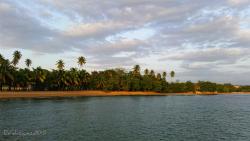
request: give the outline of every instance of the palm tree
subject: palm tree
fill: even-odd
[[[27,67],[24,71],[25,77],[25,79],[27,80],[26,84],[25,82],[26,90],[32,89],[31,88],[32,81],[31,83],[32,78],[32,74],[29,68],[30,67],[32,63],[31,59],[27,59],[26,58],[25,63]]]
[[[145,75],[148,75],[149,74],[149,70],[147,69],[145,69],[144,72]]]
[[[31,66],[32,62],[30,59],[26,59],[25,62],[26,66],[29,68]]]
[[[104,89],[105,87],[105,83],[106,85],[104,76],[99,76],[97,80],[99,80],[97,82],[97,86],[95,86],[99,89]]]
[[[164,80],[166,80],[167,74],[166,72],[163,72],[162,77],[163,75]]]
[[[22,56],[21,52],[16,50],[15,52],[14,50],[12,63],[15,67],[17,65]]]
[[[155,74],[154,70],[151,70],[150,72],[150,76],[155,77]]]
[[[120,90],[137,91],[141,90],[148,91],[150,90],[160,92],[169,92],[176,91],[173,89],[179,89],[173,83],[169,85],[166,80],[167,75],[172,78],[176,77],[174,70],[167,74],[167,72],[157,73],[153,70],[145,69],[144,71],[144,75],[139,74],[141,69],[139,65],[135,65],[132,71],[127,72],[121,69],[113,69],[102,71],[89,73],[83,69],[71,68],[70,70],[64,69],[65,65],[64,61],[60,59],[56,63],[57,69],[51,71],[38,67],[31,70],[29,68],[32,63],[31,59],[26,59],[25,63],[27,67],[23,69],[16,67],[18,64],[22,55],[18,50],[13,53],[13,60],[10,61],[6,59],[0,54],[0,91],[8,85],[9,90],[18,88],[18,90],[29,90],[33,85],[34,90],[86,90],[90,89],[107,90]],[[86,59],[82,56],[79,56],[77,62],[81,68],[86,62]],[[187,87],[184,84],[180,83],[180,87]]]
[[[64,64],[63,60],[59,59],[61,60],[58,60],[56,64],[58,69],[59,70],[63,70],[64,68]]]
[[[64,64],[63,60],[59,59],[61,60],[58,60],[56,64],[59,71],[58,74],[57,78],[58,86],[59,89],[62,89],[66,87],[67,84],[68,86],[67,78],[68,80],[66,73],[63,69],[64,69]]]
[[[173,79],[175,76],[175,72],[173,71],[170,72],[171,79]]]
[[[140,66],[139,65],[135,65],[133,69],[133,73],[136,74],[140,74]]]
[[[5,59],[4,58],[0,53],[0,66],[2,64]]]
[[[81,56],[79,57],[78,58],[78,63],[81,68],[85,63],[86,65],[86,61],[85,57]]]
[[[37,67],[37,68],[33,70],[34,74],[34,78],[35,86],[36,89],[40,89],[41,87],[41,85],[45,80],[47,76],[46,71],[40,67]]]
[[[87,84],[89,80],[89,75],[85,70],[81,70],[78,72],[79,74],[78,73],[79,77],[80,81],[79,79],[80,82],[80,90],[85,89],[86,89]]]
[[[161,74],[159,73],[157,73],[157,79],[160,80],[161,80]]]
[[[69,79],[68,77],[69,81],[68,79],[69,83],[70,83],[71,89],[75,89],[79,86],[80,82],[79,73],[77,69],[75,68],[71,68],[68,74],[69,75]]]
[[[13,77],[12,73],[14,69],[12,65],[11,64],[8,59],[5,60],[1,55],[0,60],[0,90],[2,90],[3,83],[4,84],[8,84],[9,86],[9,90],[11,89],[11,85],[14,80],[14,75]]]

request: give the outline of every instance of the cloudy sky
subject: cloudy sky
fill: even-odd
[[[177,73],[176,79],[183,81],[190,80],[194,81],[201,80],[209,80],[217,82],[230,82],[236,84],[250,84],[250,0],[131,0],[0,0],[0,53],[10,59],[14,50],[21,50],[23,57],[19,66],[24,67],[24,59],[31,58],[33,62],[33,67],[41,66],[48,69],[55,68],[55,62],[59,59],[64,59],[67,68],[72,67],[77,67],[76,58],[81,55],[87,57],[87,63],[85,67],[88,71],[119,67],[130,69],[133,65],[138,64],[143,68],[147,68],[154,69],[158,72],[175,70]]]

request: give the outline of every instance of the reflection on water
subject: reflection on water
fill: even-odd
[[[91,97],[79,98],[57,99],[43,99],[39,100],[35,99],[25,100],[8,100],[0,101],[0,140],[61,140],[59,141],[79,140],[126,141],[139,140],[143,141],[160,140],[168,140],[172,141],[183,140],[200,140],[204,141],[219,140],[250,140],[250,95],[218,95],[214,96],[163,96],[145,97],[141,96],[121,97]]]

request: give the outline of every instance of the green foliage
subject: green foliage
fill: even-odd
[[[13,59],[12,62],[15,67],[19,62],[20,58],[21,60],[22,55],[20,51],[14,51],[13,55]]]
[[[25,62],[26,66],[29,68],[31,66],[32,62],[30,59],[26,59]]]
[[[236,91],[243,92],[250,92],[250,86],[242,86],[237,89],[236,90]]]
[[[195,92],[195,83],[194,85],[191,81],[187,81],[185,84],[185,91],[188,92]]]
[[[79,57],[78,58],[78,62],[77,62],[81,68],[85,63],[86,65],[86,61],[85,57],[81,56]]]
[[[139,65],[135,65],[133,69],[133,74],[139,76],[140,74],[140,66]]]
[[[168,87],[168,88],[167,92],[172,93],[178,93],[187,92],[185,89],[185,83],[170,83]]]
[[[112,69],[101,71],[94,71],[90,73],[83,69],[72,68],[69,70],[64,70],[64,64],[63,60],[58,60],[56,64],[57,70],[47,70],[40,67],[29,69],[29,68],[32,63],[31,59],[26,59],[25,61],[27,68],[23,69],[19,69],[16,67],[22,55],[18,50],[13,53],[13,58],[12,62],[4,58],[0,53],[0,90],[6,89],[6,86],[10,90],[94,90],[117,91],[147,91],[166,92],[170,93],[193,92],[197,91],[204,92],[234,92],[238,91],[249,92],[250,90],[250,86],[246,86],[236,87],[230,84],[218,84],[206,81],[200,81],[197,83],[193,83],[190,81],[183,83],[172,83],[174,82],[168,83],[167,80],[167,72],[157,73],[153,70],[145,69],[143,75],[140,73],[142,68],[138,65],[134,66],[131,71],[127,72],[123,69]],[[81,55],[76,62],[80,65],[78,66],[82,66],[86,63],[86,59]],[[175,78],[175,72],[171,71],[169,74],[171,78]]]
[[[199,91],[204,92],[216,92],[217,88],[217,87],[216,83],[214,83],[206,81],[205,82],[203,81],[199,81],[197,85],[199,86]]]
[[[62,61],[61,59],[57,61],[56,65],[58,69],[59,70],[63,70],[64,68],[65,62],[64,64],[63,59]]]
[[[3,85],[7,85],[10,87],[7,89],[11,90],[11,86],[14,80],[14,76],[13,74],[15,69],[14,66],[12,66],[9,60],[3,58],[1,54],[0,57],[1,55],[0,60],[0,89],[2,90]]]

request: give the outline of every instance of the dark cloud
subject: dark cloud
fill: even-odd
[[[56,52],[62,50],[60,49],[65,47],[65,46],[62,41],[58,36],[61,34],[57,31],[51,30],[41,25],[41,23],[37,20],[30,16],[24,12],[23,11],[24,9],[16,7],[15,5],[10,5],[12,4],[8,3],[1,2],[0,5],[0,20],[0,45],[1,47],[10,48],[18,48],[29,49],[34,51],[43,52]],[[3,5],[6,5],[4,9]]]

